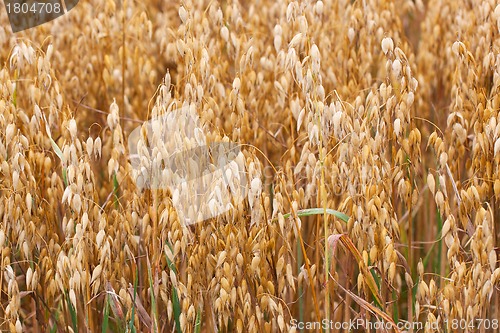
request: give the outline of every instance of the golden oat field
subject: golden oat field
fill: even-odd
[[[499,228],[500,224],[500,3],[495,0],[215,0],[185,1],[81,0],[73,10],[51,22],[13,34],[4,6],[0,11],[0,331],[12,332],[499,332],[500,302]],[[238,147],[220,176],[225,182],[205,181],[203,167],[215,175],[217,155],[202,161],[203,147],[217,144]],[[190,202],[187,175],[207,189]],[[192,155],[176,155],[172,171],[164,165],[180,145]]]

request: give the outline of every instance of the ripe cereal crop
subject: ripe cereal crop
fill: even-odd
[[[500,215],[500,4],[494,0],[339,0],[181,1],[81,0],[75,8],[53,21],[13,34],[5,9],[0,11],[0,326],[1,332],[404,332],[500,332],[500,267],[498,262]]]

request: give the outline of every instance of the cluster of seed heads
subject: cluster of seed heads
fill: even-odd
[[[361,318],[373,321],[382,317],[423,322],[426,332],[451,330],[452,320],[499,319],[498,224],[500,213],[500,6],[493,0],[485,0],[473,5],[466,1],[303,0],[142,2],[89,0],[53,22],[13,35],[8,29],[7,13],[0,12],[0,62],[0,285],[1,292],[0,327],[1,331],[99,331],[107,321],[109,331],[179,331],[298,332],[291,319],[344,322]],[[328,252],[328,236],[350,240],[354,249]],[[347,222],[327,214],[331,208],[348,215]],[[309,208],[321,208],[321,215],[311,214]]]

